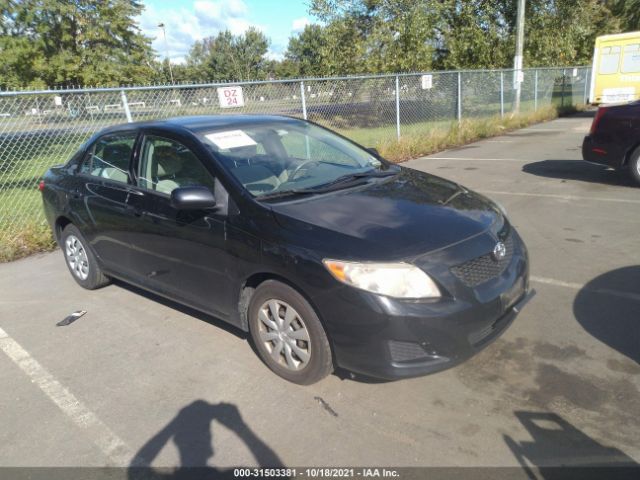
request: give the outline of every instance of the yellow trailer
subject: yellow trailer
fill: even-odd
[[[596,39],[594,53],[589,100],[593,104],[602,104],[626,102],[640,99],[640,31],[618,34],[601,36]]]

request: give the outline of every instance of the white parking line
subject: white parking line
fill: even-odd
[[[0,327],[0,349],[30,378],[31,382],[38,386],[61,411],[70,418],[75,425],[89,432],[94,444],[107,456],[114,466],[127,466],[133,457],[131,449],[115,433],[36,361],[27,351]]]
[[[428,157],[424,157],[425,159],[438,160],[455,160],[478,161],[501,161],[524,162],[529,162],[538,161],[542,159],[529,159],[507,158],[486,158],[466,157],[468,158],[460,157],[444,157],[430,156]]]
[[[549,128],[540,128],[531,127],[527,128],[524,128],[515,130],[512,132],[506,133],[506,135],[516,134],[521,131],[529,131],[550,132],[567,132],[566,128],[557,128],[553,129]]]
[[[640,200],[628,199],[622,199],[606,197],[586,197],[569,195],[551,194],[545,194],[521,192],[495,191],[489,190],[477,190],[478,192],[489,195],[500,195],[521,196],[532,197],[549,198],[562,200],[581,201],[599,201],[621,203],[640,204]]]
[[[530,279],[533,282],[578,290],[584,289],[587,291],[594,293],[619,297],[627,300],[640,301],[640,294],[638,293],[601,288],[585,288],[584,284],[563,281],[545,277],[531,276]]]

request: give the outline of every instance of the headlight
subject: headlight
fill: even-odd
[[[399,298],[439,298],[441,294],[436,284],[427,274],[415,266],[405,263],[360,263],[325,259],[322,263],[337,280],[360,289],[387,296]]]

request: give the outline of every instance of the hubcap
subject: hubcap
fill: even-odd
[[[75,276],[82,280],[86,280],[89,273],[89,266],[85,248],[77,237],[73,235],[69,235],[66,240],[65,245],[66,258],[69,266]]]
[[[273,299],[264,303],[259,311],[259,336],[274,361],[290,370],[297,371],[302,369],[308,364],[311,354],[311,346],[308,331],[301,317],[293,307],[282,301]]]

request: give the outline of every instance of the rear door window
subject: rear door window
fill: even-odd
[[[603,47],[600,59],[600,63],[599,74],[610,74],[617,73],[619,67],[621,51],[621,46],[606,46],[608,47]]]
[[[623,52],[622,73],[640,73],[640,43],[625,46]]]
[[[137,134],[134,132],[126,132],[128,133],[111,134],[98,139],[90,149],[88,154],[80,168],[80,173],[106,179],[125,184],[130,182],[129,167],[132,153]]]

